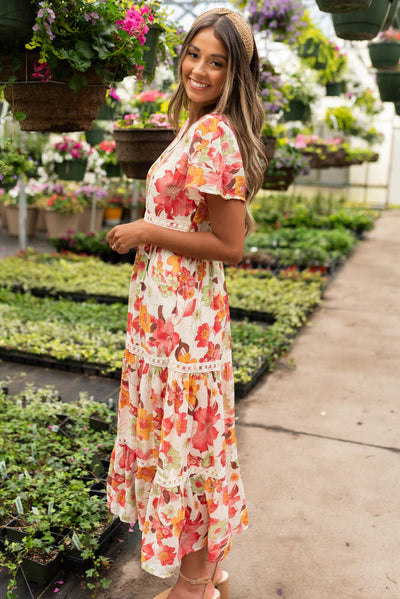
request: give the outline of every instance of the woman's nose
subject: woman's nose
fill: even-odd
[[[206,65],[205,61],[199,60],[195,65],[192,70],[195,73],[201,75],[205,74],[206,70]]]

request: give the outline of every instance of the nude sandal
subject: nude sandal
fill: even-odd
[[[222,574],[221,578],[217,582],[214,575],[212,582],[215,587],[220,593],[221,599],[230,599],[229,584],[229,575],[227,571],[223,570],[222,569]]]
[[[196,579],[191,579],[185,576],[179,571],[179,576],[184,580],[189,583],[193,585],[200,585],[204,584],[205,586],[203,597],[205,599],[206,597],[207,588],[209,584],[213,584],[211,577],[207,577]],[[160,594],[153,599],[168,599],[172,588],[167,589]],[[214,593],[211,599],[221,599],[221,595],[219,590],[215,589]]]

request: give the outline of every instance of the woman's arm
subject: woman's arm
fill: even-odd
[[[237,200],[226,200],[217,195],[206,194],[209,217],[212,231],[203,232],[183,232],[159,226],[140,220],[114,227],[107,235],[111,247],[119,253],[124,254],[137,245],[149,243],[171,251],[176,254],[200,259],[223,261],[230,264],[236,264],[242,259],[245,235],[245,210],[243,201]]]

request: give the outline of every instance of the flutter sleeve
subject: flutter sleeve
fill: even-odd
[[[229,124],[218,115],[207,115],[199,120],[195,127],[188,152],[187,171],[185,187],[189,192],[189,196],[195,190],[203,194],[213,194],[222,196],[226,200],[236,199],[245,201],[246,197],[245,177],[242,160],[235,134]]]

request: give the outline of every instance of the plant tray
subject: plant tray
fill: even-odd
[[[270,364],[269,360],[265,360],[265,362],[256,370],[252,373],[251,380],[246,383],[235,383],[234,387],[235,393],[235,398],[238,399],[244,398],[255,386],[263,375],[267,372]]]
[[[81,556],[81,552],[77,549],[66,550],[63,559],[63,566],[68,570],[70,570],[80,574],[85,574],[86,570],[92,567],[92,560],[89,558],[84,560]],[[95,554],[101,554],[103,553],[115,534],[122,524],[122,521],[116,518],[109,526],[99,537],[99,546]]]
[[[50,582],[57,574],[59,570],[61,561],[61,554],[59,551],[52,560],[45,564],[43,564],[35,560],[24,557],[22,562],[21,567],[27,580],[31,582],[34,582],[40,586],[44,586]]]
[[[114,379],[119,379],[121,375],[119,370],[103,373],[107,366],[99,364],[90,364],[77,360],[59,360],[43,355],[31,353],[25,351],[8,348],[4,346],[0,348],[0,359],[11,362],[27,364],[33,366],[37,366],[51,368],[93,376],[100,376]]]
[[[268,323],[269,324],[274,324],[276,321],[276,317],[274,314],[266,312],[248,310],[240,308],[237,308],[230,306],[230,315],[233,320],[242,320],[247,318],[250,320]]]
[[[48,297],[69,299],[68,300],[76,302],[85,302],[89,300],[94,300],[98,303],[110,304],[117,303],[128,304],[128,296],[124,297],[110,295],[88,294],[84,292],[78,292],[58,291],[50,289],[37,287],[28,289],[26,289],[21,285],[18,284],[11,287],[11,291],[15,293],[25,293],[27,291],[36,297],[44,298]]]

